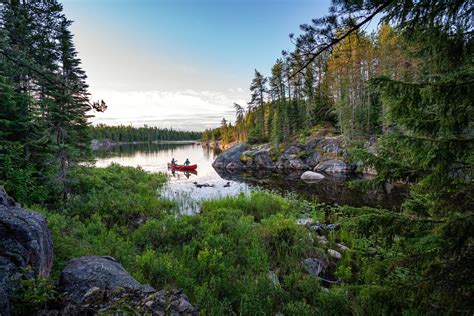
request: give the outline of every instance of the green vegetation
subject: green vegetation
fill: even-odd
[[[109,126],[102,124],[90,127],[90,134],[93,139],[106,139],[119,142],[142,142],[165,141],[174,141],[197,140],[201,138],[201,132],[181,131],[165,128],[149,127],[145,125],[144,127],[135,127],[122,125],[116,126]]]
[[[247,109],[235,104],[237,119],[234,125],[223,120],[221,128],[203,133],[203,140],[271,142],[276,146],[292,138],[302,142],[314,127],[332,124],[347,141],[360,142],[375,134],[378,138],[376,156],[360,149],[353,152],[353,158],[377,170],[377,177],[370,186],[402,181],[410,184],[411,194],[399,212],[367,208],[327,207],[263,192],[206,202],[197,216],[178,216],[170,212],[173,201],[163,201],[156,194],[165,179],[163,175],[146,173],[140,169],[113,166],[103,169],[86,167],[90,160],[90,134],[118,141],[144,141],[198,138],[196,134],[149,128],[88,126],[88,110],[105,111],[105,102],[90,102],[85,79],[69,30],[70,24],[57,1],[27,1],[11,0],[0,4],[0,183],[19,202],[45,214],[53,234],[55,257],[53,279],[71,258],[83,255],[110,255],[116,257],[139,280],[157,287],[182,287],[203,314],[275,315],[426,314],[473,313],[474,210],[473,181],[473,81],[472,1],[335,1],[329,15],[301,27],[303,33],[294,39],[296,47],[276,61],[268,79],[257,71],[250,87],[252,99]],[[56,297],[49,280],[36,279],[25,282],[21,300],[26,308],[35,309]],[[310,256],[329,261],[329,273],[342,281],[331,286],[305,272],[301,262]],[[341,223],[341,230],[330,232],[326,243],[321,242],[316,233],[295,223],[303,215],[315,220]],[[375,34],[366,34],[361,30],[376,15],[383,22]],[[338,242],[348,246],[340,261],[327,255],[327,248],[336,248]]]
[[[105,169],[83,168],[75,170],[71,202],[60,212],[37,209],[47,216],[55,247],[54,279],[69,260],[81,255],[111,255],[118,259],[138,280],[158,288],[181,287],[203,314],[216,315],[235,313],[273,315],[279,312],[289,315],[329,315],[402,313],[423,314],[428,312],[443,313],[455,310],[472,310],[469,285],[444,283],[445,287],[432,291],[430,280],[436,276],[436,262],[426,263],[425,256],[434,256],[448,237],[443,231],[433,231],[437,224],[408,212],[395,213],[391,211],[366,208],[332,207],[284,197],[271,193],[259,192],[203,202],[201,213],[194,216],[175,216],[168,205],[157,198],[151,203],[150,198],[156,194],[156,188],[165,180],[160,174],[147,174],[143,170],[114,165]],[[342,284],[329,286],[319,278],[308,274],[301,261],[313,257],[330,262],[328,272],[341,280]],[[296,223],[297,218],[309,217],[322,222],[326,219],[341,224],[341,229],[330,233],[327,244],[321,243],[316,232]],[[342,253],[341,261],[328,256],[327,249],[338,249],[338,242],[350,248]],[[466,263],[448,274],[460,283],[458,276],[467,275],[470,269],[466,258]],[[46,283],[38,282],[30,285],[29,295],[38,295],[37,301],[42,303],[41,289]],[[120,211],[109,214],[102,210],[117,207]],[[145,216],[144,222],[138,225],[135,219]],[[82,204],[76,204],[76,198],[81,198]],[[45,294],[55,294],[50,288]],[[456,297],[449,294],[456,290]]]

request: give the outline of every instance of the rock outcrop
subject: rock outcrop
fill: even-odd
[[[37,213],[22,209],[0,186],[0,300],[0,315],[9,315],[11,311],[10,301],[18,280],[38,276],[48,277],[51,270],[53,259],[53,248],[51,235],[44,217]]]
[[[251,146],[247,144],[241,144],[233,146],[215,159],[213,166],[216,170],[226,170],[232,172],[247,170],[247,171],[264,170],[275,171],[279,173],[287,173],[293,171],[300,172],[298,176],[299,178],[304,171],[314,171],[335,177],[339,177],[343,175],[355,173],[357,165],[348,162],[349,154],[345,148],[343,139],[339,136],[336,137],[324,132],[317,135],[313,135],[304,143],[289,142],[286,148],[280,148],[280,154],[269,144],[264,144],[256,146]]]
[[[87,256],[71,260],[61,274],[58,288],[63,297],[63,307],[61,313],[66,315],[81,315],[93,313],[119,313],[124,311],[122,307],[126,306],[138,314],[157,315],[196,315],[197,313],[182,290],[158,291],[148,285],[143,285],[136,281],[113,257]]]
[[[244,151],[249,147],[246,143],[236,145],[224,152],[216,158],[212,165],[215,169],[224,169],[230,171],[236,171],[241,170],[245,168],[245,166],[240,159],[240,158]]]

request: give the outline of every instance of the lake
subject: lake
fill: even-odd
[[[348,180],[354,179],[342,176],[330,177],[316,183],[306,183],[300,179],[301,172],[281,173],[258,172],[233,174],[218,172],[211,165],[218,152],[208,147],[190,143],[168,143],[164,144],[141,144],[116,146],[109,150],[103,150],[96,152],[96,166],[105,167],[113,163],[128,166],[139,166],[150,172],[159,172],[167,174],[169,180],[159,192],[160,196],[176,201],[177,212],[185,214],[192,214],[199,211],[200,204],[202,200],[226,196],[233,196],[241,193],[246,194],[256,189],[262,189],[276,191],[284,195],[291,194],[313,201],[342,205],[379,207],[391,209],[397,209],[406,196],[406,190],[399,188],[392,188],[389,193],[384,191],[361,192],[348,186]],[[180,165],[188,158],[192,164],[197,164],[199,169],[194,173],[168,170],[167,164],[174,157]]]

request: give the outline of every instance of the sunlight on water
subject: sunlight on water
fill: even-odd
[[[222,179],[212,167],[212,163],[215,155],[212,149],[194,144],[147,144],[145,145],[134,145],[117,147],[107,151],[98,152],[98,157],[96,162],[96,166],[101,167],[106,167],[112,163],[116,163],[125,166],[141,166],[145,171],[155,172],[159,172],[167,174],[169,180],[159,192],[160,196],[175,201],[177,210],[180,213],[191,214],[199,211],[200,207],[200,202],[205,199],[210,199],[223,196],[236,195],[242,192],[247,193],[251,190],[247,184],[230,180]],[[172,171],[168,170],[167,164],[174,157],[180,165],[188,158],[192,164],[197,164],[198,166],[196,174],[188,172]],[[198,188],[195,183],[199,185],[209,185]]]

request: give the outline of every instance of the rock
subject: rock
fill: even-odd
[[[340,225],[336,223],[332,224],[322,224],[318,221],[314,222],[316,223],[310,225],[309,228],[312,230],[316,231],[318,234],[322,235],[326,235],[330,232],[328,231],[337,231],[340,227]]]
[[[334,138],[325,138],[327,139],[323,139],[320,144],[323,149],[328,153],[339,154],[340,152],[340,143],[338,139]]]
[[[305,161],[305,162],[310,168],[314,168],[320,162],[321,158],[321,154],[318,152],[313,152]]]
[[[276,287],[280,287],[280,284],[279,279],[277,275],[274,271],[269,271],[267,275],[271,283]]]
[[[224,152],[216,158],[212,165],[216,169],[227,169],[231,171],[239,170],[244,169],[245,165],[239,160],[243,152],[249,147],[246,143],[236,145],[229,149]]]
[[[320,140],[318,139],[312,139],[308,141],[307,141],[304,146],[304,150],[307,152],[313,151],[320,142]]]
[[[289,147],[284,151],[284,154],[289,155],[296,155],[301,152],[301,148],[295,145],[293,145]]]
[[[297,225],[303,225],[303,226],[313,223],[313,219],[308,217],[304,217],[306,218],[301,218],[296,220]]]
[[[231,172],[237,171],[241,170],[245,168],[244,164],[240,162],[231,162],[226,165],[225,169]]]
[[[69,300],[74,303],[80,303],[83,299],[84,295],[88,292],[90,288],[95,287],[102,290],[109,289],[124,288],[139,289],[143,286],[137,281],[125,270],[121,264],[111,257],[89,256],[85,256],[71,260],[61,274],[58,286],[61,292],[67,295]]]
[[[129,315],[131,310],[133,315],[197,315],[197,311],[190,302],[188,298],[181,289],[176,289],[169,291],[162,290],[151,294],[143,292],[141,289],[121,288],[113,289],[99,289],[95,287],[91,293],[94,293],[94,300],[84,298],[80,303],[70,302],[62,308],[55,314],[64,315],[73,315],[71,316],[104,314],[117,315]]]
[[[292,158],[294,159],[289,160],[289,168],[294,169],[300,170],[304,170],[309,169],[308,165],[305,164],[301,159],[297,158]]]
[[[341,253],[340,253],[337,251],[332,249],[328,249],[328,254],[332,257],[338,259],[339,261],[342,257]]]
[[[320,274],[325,272],[328,266],[329,265],[327,261],[322,259],[316,258],[308,258],[303,260],[303,264],[306,270],[310,275],[315,276],[319,276]]]
[[[270,157],[269,152],[265,150],[261,150],[254,154],[255,155],[253,159],[255,165],[259,168],[270,169],[274,169],[275,165]]]
[[[352,164],[346,164],[344,161],[340,160],[327,160],[329,161],[324,161],[318,164],[314,169],[314,171],[320,172],[331,173],[351,173],[355,172],[356,166]]]
[[[322,245],[326,245],[328,244],[328,240],[327,240],[326,236],[317,236],[318,242],[318,243]]]
[[[0,300],[0,315],[9,315],[11,312],[10,307],[10,303],[16,284],[15,280],[37,276],[48,277],[51,270],[53,257],[53,247],[50,233],[45,218],[41,215],[35,212],[29,211],[24,209],[9,196],[1,186],[0,188]],[[25,273],[23,268],[29,268],[29,272]]]
[[[301,176],[301,178],[302,180],[310,182],[311,181],[317,181],[321,180],[325,178],[325,176],[319,173],[311,171],[305,171]]]
[[[336,245],[341,252],[346,252],[344,251],[350,250],[348,247],[340,243],[337,243]]]

